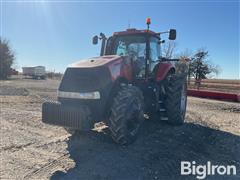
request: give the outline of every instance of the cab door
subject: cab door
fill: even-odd
[[[149,76],[153,78],[154,78],[155,74],[155,72],[156,68],[159,63],[160,55],[160,48],[159,39],[155,37],[151,37],[149,43],[149,60],[150,58],[149,67]]]

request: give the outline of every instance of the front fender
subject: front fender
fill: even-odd
[[[175,68],[174,65],[168,62],[160,62],[158,65],[156,76],[156,80],[157,82],[161,81],[165,78],[168,73],[168,72],[172,71],[175,72]]]

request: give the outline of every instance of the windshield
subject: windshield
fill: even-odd
[[[120,36],[115,39],[114,46],[116,46],[112,49],[114,49],[113,55],[114,54],[122,56],[126,56],[128,55],[134,57],[138,59],[145,59],[146,53],[146,38],[142,36]]]
[[[145,77],[145,70],[146,48],[146,37],[142,36],[133,35],[131,36],[122,36],[116,37],[115,42],[114,40],[113,54],[119,55],[122,56],[129,56],[132,58],[134,65],[134,69],[136,76],[140,78]]]

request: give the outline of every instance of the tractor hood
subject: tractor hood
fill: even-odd
[[[58,89],[58,101],[64,106],[71,106],[76,107],[80,106],[85,106],[89,107],[95,118],[101,117],[104,112],[104,108],[107,102],[110,93],[114,83],[113,78],[113,74],[119,74],[121,63],[123,59],[121,56],[111,55],[113,56],[104,56],[91,58],[82,60],[73,64],[69,65],[65,72]],[[118,69],[115,67],[119,67]]]
[[[112,84],[114,77],[120,74],[120,70],[121,64],[123,57],[115,55],[110,55],[108,56],[103,56],[86,59],[80,61],[69,65],[65,72],[59,87],[59,91],[72,92],[87,92],[100,91],[108,87]]]
[[[96,67],[105,66],[110,64],[121,59],[122,59],[122,57],[117,55],[110,55],[106,56],[103,56],[95,57],[87,59],[84,59],[77,62],[69,65],[69,68],[92,68]]]

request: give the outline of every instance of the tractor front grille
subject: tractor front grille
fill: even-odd
[[[103,67],[80,68],[67,68],[67,69],[64,75],[61,83],[59,89],[60,91],[75,92],[90,92],[100,90],[107,86],[107,85],[111,83],[111,76],[109,71],[107,67],[101,66]]]

